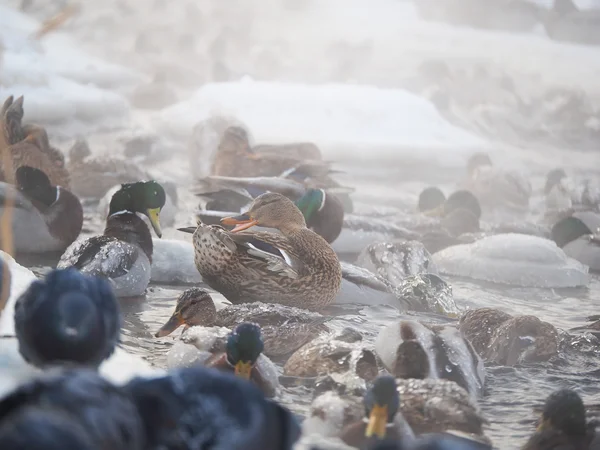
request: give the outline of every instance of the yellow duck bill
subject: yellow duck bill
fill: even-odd
[[[235,375],[239,376],[245,379],[250,379],[250,377],[252,369],[252,364],[253,363],[240,361],[235,364],[234,372],[235,370]]]
[[[153,228],[157,236],[160,238],[162,237],[162,232],[160,224],[160,213],[161,209],[159,208],[155,208],[151,209],[148,209],[146,212],[147,217],[148,217]]]
[[[366,437],[370,437],[375,436],[380,439],[384,439],[386,434],[386,429],[388,418],[388,410],[387,406],[382,406],[375,404],[371,410],[365,434]]]

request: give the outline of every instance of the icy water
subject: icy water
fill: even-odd
[[[26,119],[48,126],[52,143],[66,151],[76,136],[86,134],[94,153],[120,153],[120,139],[142,134],[158,138],[158,162],[146,168],[155,174],[180,182],[180,196],[186,198],[176,226],[190,225],[195,202],[189,198],[188,140],[194,125],[214,112],[232,114],[245,122],[259,143],[313,139],[322,149],[324,155],[346,171],[339,180],[356,188],[356,203],[413,208],[420,189],[433,183],[449,194],[462,174],[467,157],[473,150],[489,149],[495,164],[525,169],[538,193],[546,172],[560,165],[572,176],[599,176],[598,152],[600,114],[599,51],[592,47],[550,42],[538,28],[530,34],[483,32],[420,21],[411,2],[393,0],[308,2],[304,12],[277,13],[277,1],[245,2],[213,19],[211,9],[221,2],[181,1],[181,9],[157,0],[143,13],[118,1],[90,4],[64,30],[34,45],[29,37],[40,25],[8,8],[21,2],[10,0],[0,5],[0,56],[0,95],[26,95]],[[588,406],[600,404],[598,348],[581,337],[577,352],[563,351],[555,363],[511,368],[487,366],[486,390],[479,404],[490,423],[487,434],[499,449],[517,448],[534,428],[535,410],[550,392],[563,386],[578,389]],[[585,324],[587,316],[600,313],[600,279],[594,275],[588,288],[564,290],[513,288],[449,278],[459,308],[495,307],[513,314],[532,314],[564,330]],[[173,312],[176,298],[185,287],[151,285],[145,298],[122,300],[124,348],[164,368],[166,354],[179,333],[161,340],[152,336]],[[344,306],[331,324],[332,328],[355,327],[373,341],[381,327],[401,317],[392,307]],[[175,90],[163,107],[142,111],[132,98],[131,88],[151,79],[167,66],[167,87]],[[213,62],[206,52],[223,29],[232,39],[224,58],[232,70],[231,83],[214,83],[208,72]],[[305,387],[285,388],[280,400],[298,413],[306,412],[312,395]],[[421,65],[442,60],[447,63],[451,81],[425,76]],[[85,228],[87,235],[101,232],[103,219],[90,207]],[[59,4],[41,2],[31,15],[43,20],[60,9]],[[448,106],[439,110],[427,100],[436,89],[449,96]],[[534,219],[542,212],[540,197],[531,202]],[[50,268],[24,262],[40,275]],[[193,41],[186,53],[173,42]],[[563,88],[564,100],[547,93],[556,88]],[[515,108],[515,96],[532,108]],[[261,82],[237,81],[246,74]],[[179,234],[170,228],[164,232],[171,238]],[[110,60],[112,67],[90,55]],[[239,13],[232,20],[227,13]],[[200,14],[191,14],[201,5]]]
[[[486,366],[487,375],[484,396],[480,400],[482,412],[490,423],[486,432],[499,449],[517,448],[535,427],[539,408],[547,395],[560,387],[574,388],[581,393],[588,406],[600,405],[600,392],[598,359],[600,352],[595,340],[591,345],[583,336],[577,352],[563,350],[555,363],[513,367]],[[452,286],[455,301],[461,310],[484,307],[494,307],[513,314],[531,314],[551,323],[562,331],[585,324],[587,316],[600,313],[600,278],[594,275],[588,288],[562,289],[517,288],[446,277]],[[179,335],[180,330],[167,338],[155,339],[154,334],[172,314],[177,296],[187,287],[178,286],[150,285],[146,298],[134,299],[123,299],[121,303],[124,316],[123,344],[127,350],[143,357],[159,367],[166,367],[166,354]],[[349,327],[359,330],[371,344],[382,327],[402,317],[453,323],[454,319],[408,312],[402,313],[390,306],[345,305],[336,308],[336,318],[328,324],[334,331]],[[371,170],[354,167],[351,172],[363,175],[354,178],[358,191],[357,198],[378,199],[389,205],[389,200],[384,200],[389,179],[371,176]],[[279,400],[301,415],[308,411],[312,395],[307,387],[284,387]],[[397,205],[414,204],[417,194],[425,184],[414,180],[402,169],[398,169],[403,179],[394,189],[397,193],[393,197]],[[428,182],[438,181],[444,190],[449,191],[458,171],[448,169],[440,170],[430,168]],[[101,231],[101,220],[93,209],[87,214],[94,218],[88,225],[88,232]],[[49,267],[35,266],[34,271],[42,275]],[[183,226],[189,214],[180,215]],[[172,230],[166,230],[170,237],[178,235]],[[220,294],[214,292],[213,297],[224,299]],[[532,179],[536,183],[541,183],[542,177]]]

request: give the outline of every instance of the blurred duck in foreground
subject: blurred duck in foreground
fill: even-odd
[[[292,449],[300,434],[300,429],[296,419],[287,409],[265,398],[258,388],[238,377],[202,367],[175,370],[165,377],[150,379],[137,379],[130,382],[126,389],[133,397],[144,425],[147,450],[197,448],[207,449],[282,450]]]
[[[20,166],[16,171],[15,187],[11,184],[0,182],[0,214],[4,214],[9,197],[14,200],[13,221],[12,234],[15,253],[38,253],[64,251],[78,236],[82,228],[83,220],[83,209],[78,199],[68,190],[58,186],[53,186],[47,176],[43,171],[27,166]]]
[[[568,389],[562,389],[551,394],[546,400],[537,430],[526,443],[522,450],[548,450],[552,449],[569,450],[583,450],[600,448],[597,442],[592,443],[595,439],[596,421],[587,422],[584,403],[577,393]]]
[[[73,269],[51,271],[44,280],[34,281],[24,293],[16,300],[14,317],[16,334],[19,346],[19,351],[25,361],[39,368],[63,364],[75,364],[96,368],[113,354],[119,340],[121,322],[118,304],[108,281],[84,275]]]
[[[53,371],[38,379],[23,385],[0,401],[0,449],[53,450],[93,450],[100,449],[123,450],[143,450],[144,446],[144,429],[136,407],[128,393],[114,386],[93,371],[82,369],[71,369],[64,371]]]
[[[251,303],[236,305],[230,305],[218,311],[210,294],[205,290],[198,288],[190,288],[183,292],[178,299],[175,310],[171,317],[154,336],[163,337],[173,333],[179,326],[184,326],[184,332],[193,327],[226,327],[231,329],[243,321],[257,323],[261,328],[265,355],[272,358],[285,358],[322,332],[327,331],[327,327],[323,324],[329,319],[317,313],[277,304]]]
[[[543,23],[547,34],[551,39],[559,41],[575,42],[584,44],[595,45],[600,45],[600,13],[596,10],[579,10],[573,0],[554,0],[553,9],[545,15]]]
[[[125,184],[112,197],[104,234],[73,243],[62,256],[58,268],[74,267],[85,273],[110,279],[117,297],[129,297],[143,295],[150,280],[153,245],[150,231],[141,216],[147,217],[158,237],[162,236],[160,225],[160,212],[165,203],[165,192],[161,185],[154,181]]]
[[[195,263],[204,281],[212,288],[218,291],[233,303],[260,301],[270,303],[277,303],[309,309],[320,309],[333,302],[340,288],[342,277],[342,270],[336,254],[323,238],[306,227],[306,222],[300,210],[288,199],[280,194],[268,193],[256,198],[246,214],[221,220],[226,225],[237,225],[230,233],[219,226],[201,224],[179,230],[194,234]],[[256,225],[277,229],[281,234],[265,232],[241,232]]]
[[[48,136],[44,128],[32,124],[22,125],[24,113],[23,104],[24,100],[22,96],[14,100],[13,96],[8,97],[0,110],[0,122],[2,126],[0,130],[8,147],[2,149],[3,153],[0,159],[1,181],[10,181],[16,179],[15,172],[20,166],[28,166],[40,170],[45,173],[53,186],[60,186],[69,190],[70,179],[69,174],[65,167],[64,155],[58,150],[50,146]],[[4,167],[8,157],[11,167]]]

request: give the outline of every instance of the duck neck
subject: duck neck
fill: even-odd
[[[153,244],[152,237],[149,229],[143,219],[139,217],[136,213],[128,211],[123,211],[112,214],[108,217],[104,233],[104,235],[116,238],[120,240],[140,247],[144,252],[152,263]]]
[[[46,223],[51,234],[65,243],[71,243],[78,237],[81,231],[83,222],[83,208],[78,198],[69,191],[60,187],[56,187],[55,193],[56,197],[54,202],[44,209],[40,208],[36,203],[32,202],[44,216]]]

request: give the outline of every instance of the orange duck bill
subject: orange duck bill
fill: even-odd
[[[234,229],[230,232],[237,232],[245,230],[250,228],[258,224],[258,221],[253,219],[247,214],[243,214],[238,216],[228,217],[221,219],[221,223],[225,225],[235,225]]]

